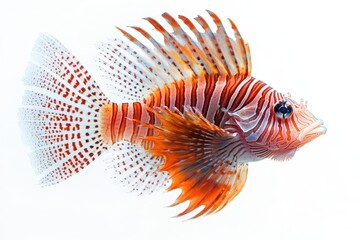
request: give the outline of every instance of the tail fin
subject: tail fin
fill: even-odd
[[[33,149],[31,156],[35,172],[41,175],[41,185],[52,185],[67,179],[88,165],[107,148],[101,137],[99,122],[100,107],[109,102],[90,75],[79,62],[62,44],[52,37],[47,35],[40,35],[33,50],[33,60],[29,65],[25,78],[26,90],[23,100],[23,105],[19,114],[23,129],[27,136],[26,140]]]

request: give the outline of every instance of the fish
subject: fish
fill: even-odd
[[[152,27],[151,32],[139,27],[117,28],[121,33],[119,37],[97,44],[99,53],[96,63],[101,73],[101,81],[96,81],[74,55],[53,36],[41,33],[35,44],[32,56],[24,78],[26,88],[19,116],[25,139],[32,149],[30,156],[35,172],[39,177],[41,186],[50,186],[68,179],[83,169],[98,158],[102,158],[111,174],[122,186],[141,195],[161,190],[170,191],[177,189],[182,190],[171,207],[188,201],[187,208],[176,216],[180,217],[196,211],[192,219],[220,211],[241,192],[247,179],[249,163],[267,159],[282,161],[291,159],[298,149],[326,132],[323,121],[315,117],[308,109],[306,102],[293,100],[290,95],[280,93],[262,81],[252,76],[252,64],[249,44],[245,42],[234,22],[230,18],[228,29],[216,14],[207,10],[210,21],[200,15],[193,19],[180,15],[177,20],[165,11],[162,16],[169,31],[153,18],[144,18]]]

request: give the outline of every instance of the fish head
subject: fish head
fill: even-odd
[[[315,117],[309,110],[306,103],[302,99],[299,103],[285,95],[276,93],[274,97],[270,98],[266,101],[258,99],[254,101],[237,112],[232,114],[233,119],[239,134],[242,134],[244,139],[251,150],[259,159],[267,158],[271,158],[275,160],[284,160],[291,159],[299,148],[318,137],[326,133],[323,121]]]
[[[302,100],[298,103],[290,98],[286,98],[286,99],[277,103],[274,107],[274,112],[277,117],[280,118],[280,122],[286,127],[287,124],[290,125],[290,139],[294,142],[293,146],[298,148],[313,140],[321,135],[325,134],[327,129],[324,125],[324,122],[320,119],[316,118],[308,108],[307,103]],[[284,106],[288,109],[292,109],[292,113],[290,113],[290,116],[284,116],[282,112],[282,106]]]

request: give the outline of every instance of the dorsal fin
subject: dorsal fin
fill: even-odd
[[[162,14],[163,17],[172,28],[174,32],[168,32],[159,22],[152,18],[145,18],[164,39],[163,43],[159,42],[147,31],[139,27],[130,27],[145,37],[151,44],[153,48],[140,41],[126,30],[118,28],[123,34],[123,38],[103,43],[99,47],[102,56],[99,60],[99,65],[106,79],[110,80],[108,85],[112,88],[112,93],[119,96],[118,101],[139,101],[144,98],[157,87],[177,81],[187,79],[193,77],[199,77],[213,75],[230,76],[237,76],[238,82],[251,75],[251,60],[249,47],[244,41],[234,23],[230,20],[231,29],[236,39],[229,37],[220,19],[215,13],[208,11],[217,28],[214,32],[204,18],[199,16],[194,19],[203,28],[204,32],[199,31],[192,21],[183,15],[178,18],[185,24],[188,29],[184,29],[170,14],[166,13]],[[187,32],[191,31],[196,36],[193,39]],[[219,78],[212,78],[216,81]]]

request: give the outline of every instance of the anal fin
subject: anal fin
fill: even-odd
[[[205,206],[194,218],[205,214],[209,214],[220,210],[236,196],[242,189],[245,183],[247,176],[248,167],[247,163],[240,163],[234,154],[239,148],[241,143],[237,142],[236,137],[223,129],[213,124],[203,117],[201,113],[192,109],[186,109],[184,115],[178,111],[173,112],[166,108],[153,110],[161,122],[161,126],[147,125],[151,128],[154,128],[158,135],[145,137],[145,139],[153,142],[154,146],[148,151],[155,156],[163,156],[164,162],[159,170],[168,172],[172,181],[168,191],[179,188],[183,191],[172,206],[182,203],[189,200],[190,202],[186,210],[177,216],[185,215],[201,206]]]
[[[123,187],[130,192],[134,192],[140,194],[149,194],[159,189],[163,189],[169,185],[169,176],[167,172],[159,172],[163,159],[160,157],[153,156],[145,151],[139,144],[136,144],[125,141],[120,141],[110,147],[107,152],[104,153],[104,158],[107,165],[107,169],[113,173],[112,177]]]

